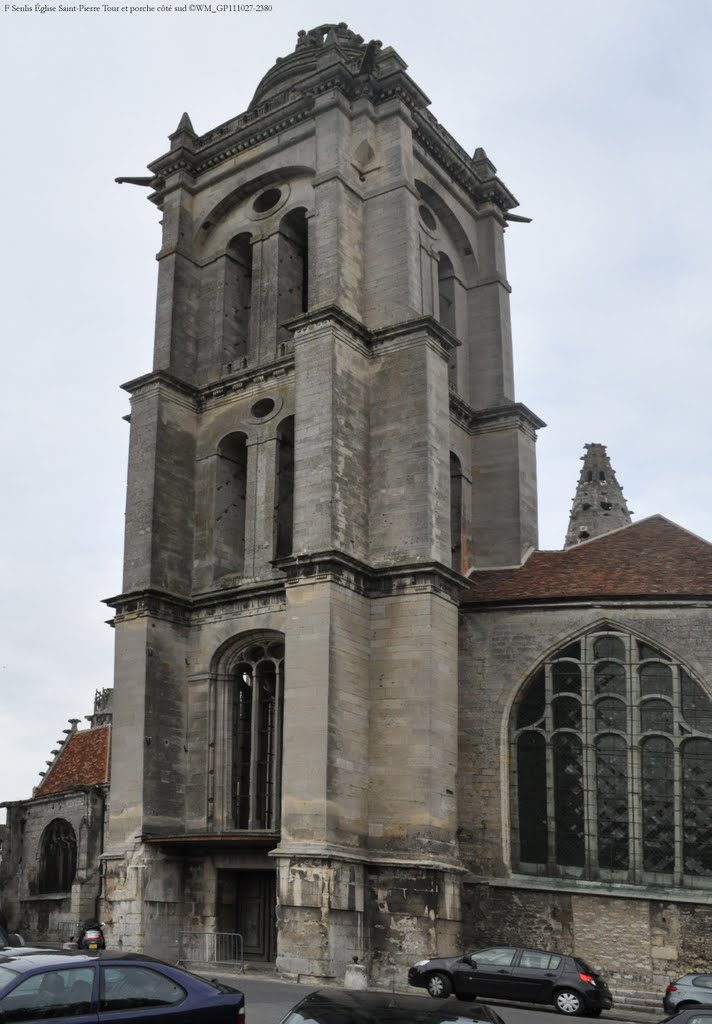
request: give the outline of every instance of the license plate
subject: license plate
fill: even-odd
[[[93,942],[88,944],[88,948],[94,950],[98,950],[99,946],[98,943]]]

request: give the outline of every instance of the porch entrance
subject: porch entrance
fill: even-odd
[[[273,961],[276,956],[276,875],[275,871],[245,870],[219,870],[217,881],[217,923],[219,932],[237,932],[243,936],[245,960],[260,961]]]

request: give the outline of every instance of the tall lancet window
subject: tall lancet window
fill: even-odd
[[[462,572],[462,507],[463,493],[462,468],[459,458],[451,451],[450,456],[450,518],[451,540],[451,565],[457,572]]]
[[[294,484],[294,416],[289,416],[278,426],[277,439],[274,531],[274,550],[276,559],[292,554],[293,544]]]
[[[236,432],[225,437],[220,443],[216,457],[215,482],[215,508],[214,541],[215,572],[217,576],[244,572],[245,552],[245,529],[247,474],[247,438],[244,433]]]
[[[455,335],[457,330],[455,299],[455,273],[452,261],[444,252],[439,252],[438,257],[438,295],[439,323]],[[457,366],[456,349],[453,349],[450,354],[449,373],[450,385],[455,386],[457,382]]]
[[[511,727],[513,854],[515,870],[529,874],[647,884],[712,887],[712,699],[684,665],[657,648],[625,631],[602,627],[559,649],[538,668],[523,689],[513,708]]]
[[[223,338],[224,362],[230,365],[232,370],[240,369],[247,364],[249,353],[249,341],[252,295],[252,254],[251,235],[244,233],[235,237],[227,248],[225,266],[225,279],[223,313]]]
[[[308,310],[309,303],[308,240],[308,224],[305,210],[301,208],[292,211],[280,221],[278,251],[278,320],[281,341],[291,341],[291,333],[280,325],[286,320]]]
[[[231,732],[232,736],[232,816],[234,829],[276,831],[279,827],[279,812],[281,791],[282,713],[284,681],[284,644],[280,641],[251,645],[233,671]]]

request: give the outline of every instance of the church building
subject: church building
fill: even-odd
[[[300,32],[294,50],[267,70],[246,112],[200,135],[185,113],[147,178],[122,179],[146,187],[162,215],[153,369],[123,386],[132,396],[124,572],[121,594],[110,599],[116,638],[110,808],[103,843],[101,908],[110,942],[175,959],[185,933],[241,933],[246,955],[301,979],[339,979],[356,956],[376,981],[405,980],[405,968],[425,956],[498,945],[574,951],[610,976],[613,990],[646,986],[707,962],[712,907],[712,546],[658,515],[633,523],[603,445],[587,445],[564,549],[538,551],[535,440],[543,421],[515,396],[504,235],[518,203],[483,149],[465,150],[430,113],[426,96],[395,49],[362,38],[342,23]]]

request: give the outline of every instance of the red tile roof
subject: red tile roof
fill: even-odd
[[[464,604],[562,599],[642,597],[712,597],[712,545],[661,516],[655,515],[563,551],[534,551],[521,567],[496,570],[474,570],[469,578],[473,586],[463,599]]]
[[[65,744],[35,792],[35,796],[45,796],[66,791],[78,786],[89,786],[109,782],[109,763],[111,727],[107,725],[75,732],[69,735]]]

